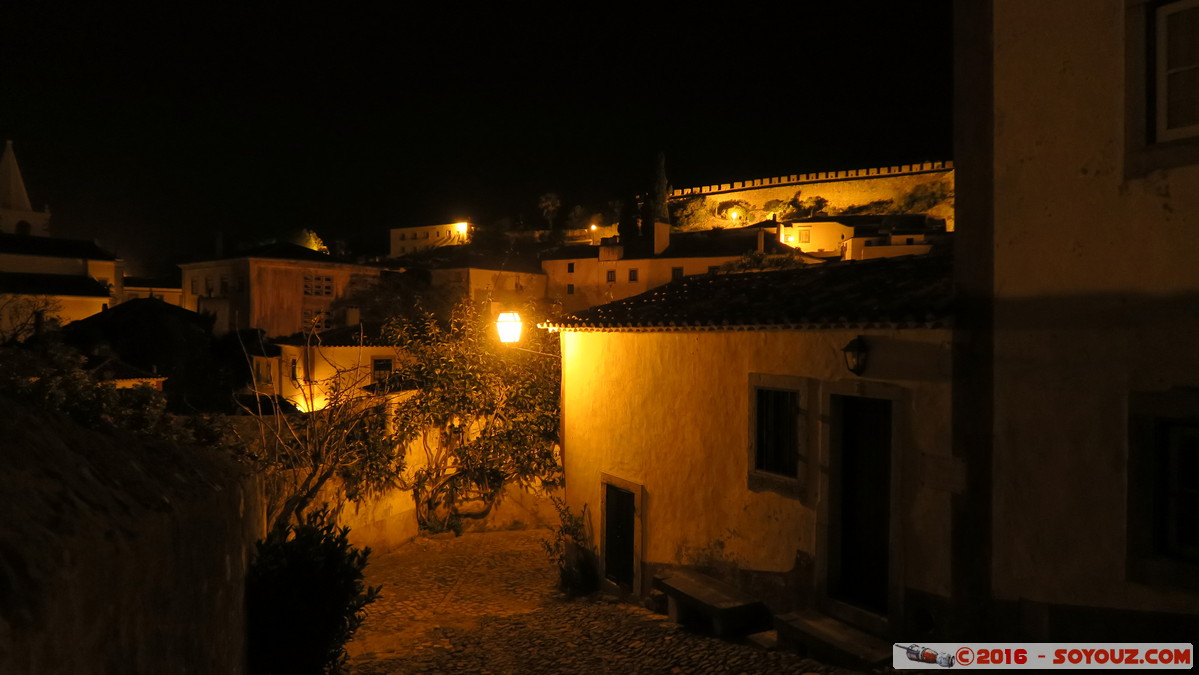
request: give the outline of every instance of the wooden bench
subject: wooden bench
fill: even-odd
[[[674,571],[654,577],[653,587],[667,595],[669,616],[672,620],[685,626],[705,630],[720,638],[735,638],[772,628],[773,620],[771,613],[764,604],[728,584],[702,574],[686,571]]]

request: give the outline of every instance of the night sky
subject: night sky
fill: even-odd
[[[97,239],[130,261],[139,273],[159,271],[180,260],[211,255],[215,231],[223,231],[226,246],[309,227],[327,240],[344,239],[360,251],[385,247],[387,228],[465,219],[484,225],[506,218],[539,224],[538,195],[558,192],[564,214],[577,204],[599,213],[609,200],[648,190],[658,151],[665,151],[670,183],[680,187],[792,173],[951,159],[951,2],[940,1],[839,3],[833,8],[764,13],[727,3],[719,16],[707,12],[616,14],[566,4],[544,13],[497,4],[481,10],[456,3],[437,4],[419,19],[411,4],[348,4],[309,13],[278,2],[265,7],[160,6],[157,14],[70,5],[0,9],[0,137],[13,141],[32,200],[50,206],[57,235]]]

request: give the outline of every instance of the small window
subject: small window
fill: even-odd
[[[393,367],[393,359],[372,359],[372,378],[375,383],[380,383],[386,381],[391,375]]]
[[[575,263],[572,262],[567,264],[567,272],[570,273],[574,273],[575,271]]]
[[[566,291],[568,295],[572,295],[575,294],[575,285],[573,284],[568,284],[567,287]]]
[[[799,463],[799,392],[759,388],[756,392],[756,421],[755,430],[756,438],[755,469],[794,478],[798,477]]]
[[[616,270],[608,270],[606,273],[606,281],[609,283],[614,283],[616,280]]]
[[[671,272],[672,281],[682,279],[684,276],[684,267],[672,267]]]
[[[192,277],[190,281],[190,290],[191,294],[195,295],[199,293],[199,289],[198,278]]]
[[[1132,580],[1150,584],[1199,590],[1199,396],[1189,391],[1179,390],[1170,392],[1134,393],[1130,398],[1128,489],[1128,519],[1129,575]]]
[[[1188,0],[1164,5],[1155,9],[1155,80],[1156,136],[1158,141],[1170,141],[1199,135],[1199,0]]]
[[[804,230],[800,230],[798,234],[798,243],[810,243],[811,239],[811,231],[806,229]]]
[[[219,291],[220,297],[224,297],[228,296],[229,292],[229,285],[230,287],[229,278],[225,275],[221,275],[219,281]]]
[[[331,276],[313,275],[304,275],[304,295],[309,296],[329,296],[333,295],[333,281]]]
[[[628,270],[628,282],[638,282],[638,268],[632,268]]]
[[[305,330],[326,330],[332,327],[331,316],[329,312],[318,310],[307,309],[302,311],[302,319]]]
[[[767,490],[802,500],[806,498],[809,477],[806,439],[809,379],[778,375],[750,374],[750,435],[748,488],[757,491]]]

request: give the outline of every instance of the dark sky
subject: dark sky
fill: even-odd
[[[718,15],[692,8],[678,13],[612,14],[577,5],[536,12],[498,3],[488,9],[443,2],[420,19],[408,3],[341,3],[334,9],[305,12],[280,2],[252,9],[196,3],[147,14],[101,7],[36,7],[0,9],[0,137],[12,138],[32,199],[51,206],[58,234],[95,238],[143,267],[211,253],[213,231],[224,231],[227,244],[307,227],[325,237],[384,245],[387,227],[469,219],[482,225],[506,216],[538,221],[537,195],[555,190],[566,211],[577,204],[596,212],[610,199],[648,189],[657,151],[665,151],[670,182],[677,187],[766,176],[951,158],[951,21],[949,0],[911,2],[796,4],[795,12],[763,12],[725,4]]]

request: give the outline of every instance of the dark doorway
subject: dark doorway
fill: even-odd
[[[892,440],[892,401],[885,399],[832,395],[831,400],[831,437],[829,591],[830,597],[883,616],[887,616],[889,581],[891,452]]]
[[[604,544],[604,567],[606,577],[628,591],[633,589],[635,556],[634,543],[635,500],[633,492],[605,483]]]

